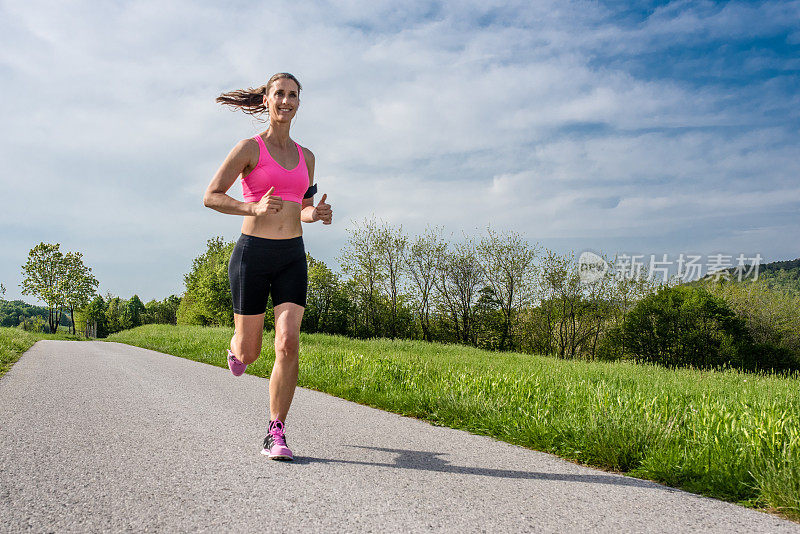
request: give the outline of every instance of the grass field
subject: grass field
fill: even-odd
[[[800,375],[785,377],[747,374],[735,371],[672,370],[646,365],[573,361],[511,353],[495,353],[459,346],[410,341],[356,340],[335,336],[302,334],[299,384],[353,401],[551,453],[586,464],[616,471],[800,519]],[[127,343],[226,368],[225,353],[233,329],[150,325],[112,335],[108,340]],[[248,373],[268,378],[274,358],[272,333],[265,332],[262,357],[248,368]]]
[[[71,340],[86,339],[81,337],[61,333],[57,334],[45,334],[29,332],[16,328],[0,327],[0,377],[2,377],[20,357],[27,350],[37,341],[41,339],[66,339]]]

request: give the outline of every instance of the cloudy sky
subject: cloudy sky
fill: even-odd
[[[520,232],[530,241],[560,252],[592,250],[606,254],[634,254],[761,255],[764,261],[795,259],[800,249],[800,2],[640,2],[636,8],[623,1],[421,2],[219,2],[159,1],[101,2],[15,0],[0,2],[0,151],[2,191],[0,277],[9,298],[19,298],[20,269],[30,248],[42,240],[82,252],[101,283],[100,291],[147,300],[183,292],[183,276],[210,236],[238,237],[241,219],[202,207],[202,192],[236,141],[263,131],[265,125],[213,102],[221,92],[263,84],[275,71],[293,72],[302,82],[301,106],[290,134],[316,154],[316,178],[336,212],[333,226],[306,225],[304,237],[310,254],[334,266],[351,224],[373,214],[414,234],[435,223],[456,235],[488,226]],[[238,180],[230,194],[242,198]]]

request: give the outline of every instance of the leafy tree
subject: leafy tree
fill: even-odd
[[[521,311],[519,315],[520,325],[520,331],[518,335],[518,341],[520,350],[527,353],[542,354],[550,355],[554,353],[554,339],[553,334],[554,312],[555,307],[552,303],[550,299],[539,302],[538,306],[532,307]]]
[[[560,277],[556,289],[556,339],[557,355],[562,358],[574,358],[585,352],[587,346],[592,338],[593,330],[587,319],[591,312],[591,304],[584,297],[578,267],[574,257],[574,253],[570,253],[565,259],[565,269],[557,273],[556,277]]]
[[[504,347],[503,342],[505,331],[505,317],[501,309],[502,305],[501,301],[497,299],[493,289],[489,286],[485,286],[477,292],[479,296],[475,305],[475,318],[477,346],[484,349],[491,350],[503,350]]]
[[[182,297],[177,310],[177,324],[182,325],[208,325],[209,323],[207,317],[200,312],[200,306],[196,301],[194,296],[187,291]]]
[[[384,290],[390,302],[391,316],[389,333],[392,339],[396,338],[398,326],[398,303],[400,295],[401,278],[405,267],[404,260],[408,239],[403,232],[402,225],[397,229],[392,228],[387,222],[382,222],[375,233],[375,251],[380,270],[385,274],[381,281]]]
[[[348,336],[352,334],[350,318],[356,310],[347,285],[340,282],[333,296],[329,310],[321,324],[321,332]]]
[[[437,276],[435,285],[440,302],[444,307],[449,315],[457,338],[465,344],[476,344],[474,325],[474,308],[478,291],[484,281],[483,270],[478,260],[474,242],[466,237],[464,242],[455,244],[452,251],[445,251],[440,258],[437,267]]]
[[[582,345],[582,352],[588,359],[596,359],[598,355],[599,340],[618,314],[619,310],[613,301],[613,294],[615,287],[614,275],[609,271],[592,280],[581,280],[582,293],[586,301],[585,312],[581,318],[585,325],[585,329],[588,333],[588,337]],[[609,263],[608,258],[602,257],[604,262]],[[646,283],[643,287],[652,287]]]
[[[177,324],[177,312],[182,298],[175,295],[171,295],[160,302],[154,299],[148,302],[145,306],[145,312],[142,318],[142,324]]]
[[[147,310],[138,295],[134,294],[129,300],[127,300],[121,310],[121,324],[124,329],[134,328],[143,324],[142,320]]]
[[[359,314],[362,316],[355,318],[364,325],[366,336],[375,336],[379,331],[379,322],[378,306],[379,286],[386,276],[385,270],[377,252],[378,224],[374,218],[364,220],[362,224],[356,223],[352,229],[348,229],[349,236],[341,255],[341,262],[344,273],[349,275],[356,285],[358,297],[356,301],[357,306],[360,300]]]
[[[64,256],[59,250],[60,244],[47,244],[42,242],[29,251],[27,261],[22,267],[23,280],[21,284],[22,294],[33,296],[45,302],[48,307],[48,321],[50,332],[55,333],[60,322],[65,299],[62,288],[66,270],[65,267]]]
[[[207,240],[207,251],[193,260],[191,271],[184,276],[186,291],[178,309],[177,321],[181,324],[193,324],[227,326],[233,326],[233,308],[228,275],[228,266],[235,242],[227,242],[220,236]]]
[[[611,276],[604,276],[594,282],[581,281],[580,273],[573,253],[561,255],[546,249],[539,268],[538,285],[539,305],[525,314],[525,344],[534,351],[566,358],[580,357],[595,358],[599,339],[615,310],[609,302],[611,287]],[[605,352],[606,358],[613,359],[615,355]]]
[[[446,249],[446,243],[441,236],[441,228],[432,228],[428,227],[423,235],[417,237],[408,248],[405,261],[411,282],[413,306],[425,340],[432,341],[430,315],[437,264]]]
[[[541,276],[539,280],[541,299],[538,312],[531,315],[537,319],[534,329],[540,334],[531,343],[545,354],[555,354],[556,324],[557,308],[560,296],[564,291],[563,286],[565,282],[569,268],[569,260],[550,250],[546,249],[540,272]]]
[[[76,334],[74,317],[75,315],[75,309],[85,306],[88,301],[95,293],[99,282],[91,273],[91,268],[84,265],[81,252],[69,252],[63,257],[64,265],[64,275],[61,281],[61,290],[65,304],[70,309],[70,313],[72,333]]]
[[[529,300],[533,293],[535,274],[535,261],[538,251],[518,234],[514,232],[500,234],[487,227],[487,232],[477,245],[477,254],[483,270],[483,275],[503,315],[503,327],[498,349],[503,351],[507,346],[512,326],[515,322],[516,315]]]
[[[97,337],[104,337],[108,335],[109,331],[106,318],[107,305],[103,298],[99,295],[96,295],[84,308],[82,312],[83,317],[86,323],[89,324],[95,323],[97,326]]]
[[[308,252],[306,256],[308,264],[308,285],[307,302],[302,325],[304,331],[313,332],[323,332],[328,331],[328,325],[335,299],[339,290],[339,284],[338,276],[326,266],[324,262],[314,259]]]
[[[114,333],[122,330],[125,328],[122,316],[126,301],[119,297],[108,294],[106,300],[107,304],[105,313],[106,317],[105,322],[109,333]]]
[[[4,297],[6,292],[6,289],[2,283],[0,283],[0,298]]]
[[[42,316],[37,315],[29,317],[25,317],[21,323],[20,323],[19,327],[26,331],[41,332],[48,332],[48,327]]]

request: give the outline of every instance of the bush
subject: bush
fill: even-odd
[[[724,301],[705,290],[686,286],[664,287],[638,302],[619,327],[612,329],[604,339],[601,354],[613,353],[608,344],[622,345],[622,357],[669,366],[692,366],[700,368],[711,368],[724,366],[743,367],[752,366],[755,353],[753,344],[744,323]]]

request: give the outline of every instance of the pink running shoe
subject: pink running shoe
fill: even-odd
[[[284,425],[282,421],[278,420],[274,420],[269,423],[268,433],[264,440],[264,447],[261,453],[274,460],[293,460],[293,456],[291,451],[287,446],[284,434]]]
[[[234,376],[240,376],[246,371],[247,365],[238,360],[228,348],[228,354],[227,358],[229,367]]]

